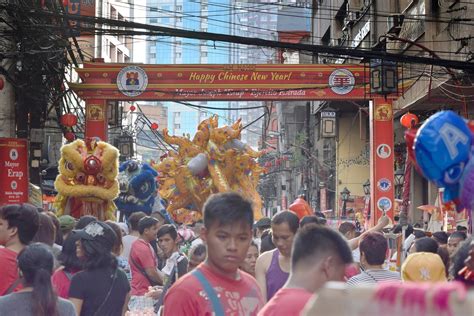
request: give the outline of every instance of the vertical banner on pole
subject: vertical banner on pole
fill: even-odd
[[[86,101],[86,120],[85,137],[99,137],[102,141],[107,141],[107,130],[108,124],[107,117],[106,101],[102,99],[91,99]]]
[[[1,164],[0,171],[0,206],[5,204],[22,203],[28,202],[28,187],[29,183],[28,170],[28,144],[26,139],[4,138],[0,138],[0,160]]]
[[[375,98],[370,103],[370,165],[371,199],[371,214],[370,225],[374,226],[385,211],[393,221],[394,195],[394,156],[393,149],[394,145],[392,100],[381,98]]]
[[[326,188],[324,187],[322,188],[320,188],[320,211],[324,213],[327,209],[327,195]]]

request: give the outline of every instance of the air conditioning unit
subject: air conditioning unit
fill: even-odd
[[[387,33],[398,33],[401,29],[404,19],[404,15],[398,14],[396,15],[391,15],[387,17]]]
[[[359,10],[363,8],[364,6],[364,1],[362,0],[349,0],[347,4],[348,8],[348,11]]]

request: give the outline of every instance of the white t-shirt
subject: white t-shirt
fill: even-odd
[[[127,235],[123,237],[122,236],[123,250],[121,256],[129,260],[130,253],[131,247],[133,242],[137,240],[138,238],[137,236]]]

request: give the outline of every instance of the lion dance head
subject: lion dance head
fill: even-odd
[[[113,201],[117,196],[119,192],[119,185],[117,180],[119,151],[114,147],[107,143],[94,138],[90,138],[85,141],[81,140],[77,140],[69,144],[64,145],[61,149],[61,158],[59,162],[59,174],[56,179],[54,184],[58,194],[55,201],[55,206],[59,215],[68,214],[76,218],[86,215],[92,215],[101,220],[115,219],[115,205]]]

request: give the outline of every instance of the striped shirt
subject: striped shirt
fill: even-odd
[[[375,284],[380,282],[395,281],[401,281],[400,273],[388,270],[380,269],[375,270],[369,270],[363,271],[359,274],[354,276],[347,281],[348,286],[355,286],[363,284]]]

